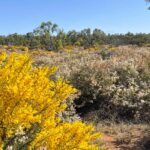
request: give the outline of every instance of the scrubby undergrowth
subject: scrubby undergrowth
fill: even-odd
[[[70,123],[83,120],[87,122],[92,122],[96,123],[98,130],[102,131],[104,134],[103,139],[111,137],[105,132],[114,132],[114,138],[113,142],[118,142],[124,145],[131,142],[135,139],[136,140],[141,140],[143,146],[148,145],[149,134],[143,134],[143,127],[145,131],[145,122],[149,123],[150,119],[150,52],[150,48],[140,47],[126,46],[112,47],[106,46],[96,51],[84,50],[75,48],[73,51],[63,51],[60,53],[55,53],[44,51],[30,51],[30,54],[34,61],[33,67],[46,66],[58,66],[57,72],[51,76],[51,79],[57,81],[60,77],[64,80],[68,80],[78,91],[77,93],[69,96],[66,102],[68,106],[66,110],[58,114],[62,121],[66,121]],[[127,130],[131,130],[135,128],[140,131],[135,135],[131,132],[128,134]],[[146,132],[148,133],[149,129],[146,126]],[[103,126],[97,125],[97,123],[103,124]],[[11,51],[7,51],[8,55],[12,52]],[[130,135],[133,139],[129,139]],[[23,53],[20,50],[19,53]],[[113,122],[116,125],[112,125]],[[108,142],[106,139],[104,142]],[[138,141],[134,144],[139,143]],[[123,134],[121,133],[123,129]]]
[[[75,101],[75,107],[79,115],[87,119],[91,118],[98,121],[102,119],[128,120],[139,122],[144,121],[150,121],[149,113],[150,107],[150,58],[150,50],[147,48],[130,47],[124,46],[111,49],[107,48],[95,51],[96,52],[82,51],[77,50],[70,53],[65,53],[50,55],[40,56],[42,57],[36,55],[34,58],[37,64],[56,65],[59,67],[59,72],[58,70],[57,76],[63,75],[69,80],[71,84],[79,90],[79,94]]]

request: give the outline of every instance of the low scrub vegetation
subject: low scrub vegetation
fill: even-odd
[[[75,47],[65,47],[71,50],[69,50],[58,52],[51,52],[40,50],[31,50],[27,53],[28,48],[24,47],[9,50],[13,47],[1,47],[0,67],[1,77],[0,75],[1,99],[1,113],[0,118],[1,124],[0,128],[1,144],[1,149],[6,149],[12,147],[16,149],[36,149],[41,148],[66,150],[71,149],[103,149],[104,146],[101,141],[97,140],[101,137],[101,133],[96,133],[92,125],[88,125],[89,122],[96,123],[98,128],[99,123],[104,125],[99,130],[106,134],[103,130],[108,126],[109,132],[113,132],[113,126],[107,124],[116,124],[117,128],[119,128],[119,124],[130,123],[135,123],[140,126],[142,131],[142,126],[150,121],[150,101],[150,59],[150,49],[146,47],[126,46],[108,46],[106,45],[96,50],[86,49],[88,50],[78,49]],[[132,139],[127,139],[126,134],[118,134],[115,138],[119,144],[132,143]],[[145,138],[141,136],[142,140]],[[144,141],[145,144],[149,143]],[[87,123],[83,123],[82,120]],[[105,135],[103,139],[105,140]]]
[[[149,59],[150,55],[150,51],[146,48],[122,47],[117,47],[112,50],[112,48],[106,48],[95,52],[85,51],[80,52],[75,51],[71,53],[58,54],[50,56],[50,58],[46,56],[44,57],[35,57],[35,60],[37,63],[49,65],[59,65],[59,70],[57,76],[63,75],[69,80],[71,84],[79,90],[79,93],[75,101],[75,106],[77,111],[79,115],[84,116],[88,114],[95,114],[90,118],[105,119],[111,118],[115,119],[128,120],[132,120],[137,122],[142,121],[149,121],[149,111],[150,105],[149,101],[150,97],[150,76],[149,78],[150,70],[150,63]]]

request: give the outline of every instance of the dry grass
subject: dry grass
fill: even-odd
[[[103,137],[101,142],[105,143],[105,148],[108,150],[149,150],[150,148],[148,144],[150,144],[149,142],[150,136],[148,133],[150,130],[150,129],[149,125],[145,124],[138,124],[120,123],[118,124],[110,122],[104,123],[105,122],[97,124],[97,131],[101,131],[103,133]]]

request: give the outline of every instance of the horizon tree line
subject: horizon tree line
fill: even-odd
[[[98,47],[105,44],[116,45],[116,46],[121,45],[129,45],[129,44],[141,46],[149,46],[150,40],[150,32],[149,34],[143,33],[138,33],[134,34],[129,32],[125,34],[107,34],[103,31],[100,29],[95,28],[93,30],[89,28],[84,29],[80,31],[73,30],[66,32],[62,29],[56,24],[50,21],[46,22],[42,22],[38,27],[33,30],[33,32],[29,32],[23,35],[19,34],[16,33],[5,36],[6,35],[1,35],[0,38],[0,45],[9,45],[26,46],[30,48],[31,49],[41,49],[52,50],[57,51],[63,49],[64,47],[69,45],[82,47],[87,48],[94,47]]]

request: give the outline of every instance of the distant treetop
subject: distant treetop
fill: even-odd
[[[150,2],[150,0],[145,0],[146,2]],[[150,10],[150,7],[147,8]]]

